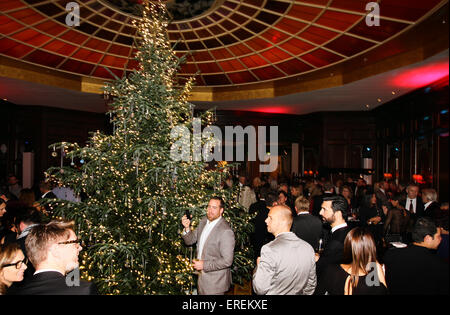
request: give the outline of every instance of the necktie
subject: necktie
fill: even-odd
[[[411,198],[408,210],[411,212],[409,213],[414,213],[413,202],[413,201]]]

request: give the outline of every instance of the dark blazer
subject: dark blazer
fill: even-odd
[[[420,199],[422,198],[416,198],[416,203],[415,216],[412,212],[411,214],[415,217],[420,217],[424,215],[424,205],[422,200]],[[407,204],[406,206],[407,199],[405,199],[401,204],[405,209],[409,211],[408,206]]]
[[[328,266],[332,264],[342,264],[343,255],[344,241],[350,229],[348,226],[339,229],[333,232],[319,259],[316,263],[316,270],[318,281],[319,281],[321,276]]]
[[[254,231],[250,237],[252,246],[253,246],[254,254],[255,259],[260,256],[262,246],[274,240],[274,236],[268,232],[266,223],[265,222],[268,216],[269,210],[265,205],[264,208],[259,209],[258,212],[252,222],[254,225]]]
[[[318,248],[319,241],[322,235],[322,222],[319,218],[314,216],[310,214],[301,214],[294,217],[292,226],[291,231],[295,233],[299,238],[307,242],[311,245],[314,250],[317,250]]]
[[[57,196],[51,191],[47,193],[44,198],[40,198],[43,199],[57,199]]]
[[[384,260],[386,272],[386,280],[387,286],[391,294],[412,295],[420,294],[421,295],[449,294],[449,272],[448,265],[442,260],[432,251],[424,247],[413,245],[403,248],[393,248],[388,250],[384,256]]]
[[[57,196],[51,191],[44,195],[46,196],[42,198],[39,200],[44,201],[48,199],[50,200],[53,199],[57,199]],[[52,204],[45,204],[45,208],[48,215],[48,216],[52,217],[53,213],[53,208]]]
[[[249,210],[249,214],[257,213],[261,210],[266,208],[266,204],[265,200],[260,200],[250,205]]]
[[[439,203],[435,202],[432,202],[426,209],[424,208],[423,216],[424,216],[431,218],[434,222],[438,218],[441,210],[440,207]]]
[[[382,208],[382,206],[387,206],[388,208],[390,204],[389,202],[389,198],[386,191],[384,194],[383,191],[379,190],[376,190],[375,193],[377,201],[377,204],[378,208]]]
[[[22,286],[15,288],[11,287],[7,292],[8,295],[97,295],[97,290],[95,284],[91,282],[81,281],[79,286],[68,286],[66,283],[66,277],[58,272],[49,271],[47,272],[43,272],[33,276],[31,280]]]
[[[313,208],[311,214],[315,216],[320,217],[321,206],[325,197],[333,196],[335,194],[328,193],[324,193],[324,194],[317,196],[316,195],[313,199]]]

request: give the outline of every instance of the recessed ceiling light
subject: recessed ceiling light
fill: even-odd
[[[395,95],[397,93],[394,91],[392,91],[392,95]]]
[[[379,98],[376,100],[379,102],[381,102],[381,99]]]

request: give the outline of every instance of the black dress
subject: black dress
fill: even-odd
[[[328,266],[323,277],[322,277],[317,286],[315,293],[317,295],[322,295],[326,294],[331,295],[344,295],[345,291],[345,284],[347,279],[349,275],[340,265],[333,264]],[[388,294],[386,286],[379,281],[379,285],[368,286],[366,282],[366,276],[359,276],[358,285],[352,291],[352,295],[384,295]]]

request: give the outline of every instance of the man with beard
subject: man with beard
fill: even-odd
[[[222,218],[224,210],[224,202],[222,198],[218,197],[212,197],[208,204],[206,217],[201,220],[196,230],[190,230],[190,220],[185,214],[182,219],[182,224],[184,227],[183,237],[185,244],[189,246],[197,243],[197,258],[193,263],[194,269],[199,272],[198,283],[198,293],[201,295],[223,295],[229,288],[231,284],[231,266],[233,262],[234,254],[235,238],[234,233],[227,221]]]
[[[32,228],[26,239],[25,244],[28,257],[32,263],[36,270],[30,281],[13,292],[8,292],[8,294],[28,295],[93,295],[98,293],[94,283],[79,280],[74,272],[75,278],[71,277],[69,273],[79,268],[78,256],[82,248],[78,239],[74,231],[74,221],[58,221],[54,220],[46,224],[41,224]]]
[[[344,240],[349,230],[346,221],[347,201],[343,196],[337,195],[333,196],[325,197],[322,203],[322,208],[319,213],[323,219],[331,225],[331,235],[330,239],[327,243],[322,254],[316,254],[316,265],[317,279],[319,280],[321,275],[326,269],[329,264],[340,264],[343,257]]]

